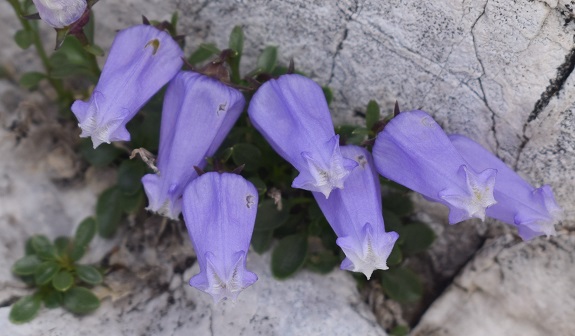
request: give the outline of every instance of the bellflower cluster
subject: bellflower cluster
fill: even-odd
[[[394,117],[378,135],[373,148],[373,152],[376,168],[381,175],[420,193],[430,200],[437,201],[449,207],[449,223],[453,224],[474,217],[484,219],[486,209],[496,203],[493,193],[497,171],[491,167],[477,171],[464,160],[438,124],[425,112],[416,110],[402,113]]]
[[[334,189],[328,200],[319,192],[312,192],[323,213],[338,237],[336,242],[342,249],[346,256],[340,267],[342,269],[364,273],[368,280],[375,269],[387,270],[387,260],[399,235],[395,232],[385,232],[384,221],[382,215],[381,193],[379,179],[373,165],[373,159],[367,150],[356,146],[341,146],[341,154],[345,157],[355,161],[359,164],[350,174],[344,183],[344,189]]]
[[[82,130],[81,137],[91,137],[94,148],[105,142],[130,140],[130,135],[125,126],[139,110],[159,89],[176,75],[183,63],[182,58],[183,52],[177,43],[173,40],[169,34],[149,25],[137,25],[119,32],[114,41],[99,81],[89,101],[85,102],[78,100],[72,105],[72,110],[79,121],[79,126]]]
[[[245,102],[241,92],[226,85],[215,79],[195,72],[180,71],[170,83],[165,95],[163,109],[160,136],[160,143],[157,161],[159,173],[145,175],[142,180],[149,202],[147,209],[176,220],[181,212],[181,196],[186,185],[197,176],[194,166],[202,168],[206,165],[206,158],[214,154],[243,110]]]
[[[517,226],[519,235],[526,241],[541,235],[555,235],[554,225],[562,217],[562,211],[556,202],[550,186],[546,185],[539,188],[533,187],[493,154],[474,141],[462,135],[450,135],[449,139],[470,166],[477,170],[483,170],[489,168],[497,169],[497,182],[493,193],[497,203],[487,208],[486,215],[509,224]]]
[[[249,117],[255,127],[269,143],[274,150],[298,170],[299,174],[292,183],[292,187],[322,193],[327,199],[334,188],[343,188],[346,178],[357,164],[354,160],[346,159],[341,155],[339,145],[339,136],[335,134],[329,110],[321,87],[311,80],[303,76],[295,74],[289,74],[268,81],[260,87],[253,97],[248,110]]]
[[[209,172],[195,179],[186,187],[183,196],[183,213],[190,238],[196,252],[200,269],[200,273],[191,278],[190,285],[211,295],[216,303],[225,298],[235,300],[240,292],[257,281],[257,276],[253,273],[246,269],[246,257],[253,231],[258,203],[258,193],[253,185],[237,174]]]
[[[69,26],[81,18],[87,8],[87,0],[32,0],[37,9],[40,18],[54,28],[60,29]]]

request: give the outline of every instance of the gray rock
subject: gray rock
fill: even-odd
[[[575,309],[575,290],[572,285],[575,280],[575,270],[573,269],[575,245],[575,235],[569,233],[548,240],[540,239],[530,242],[520,242],[510,235],[501,236],[486,243],[443,295],[431,306],[412,333],[413,336],[449,335],[522,335],[526,336],[547,335],[572,335],[575,327],[571,312]]]

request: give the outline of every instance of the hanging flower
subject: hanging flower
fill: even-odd
[[[87,8],[87,0],[32,0],[38,11],[40,18],[54,28],[63,28],[69,26],[81,18]]]
[[[78,100],[72,105],[72,110],[79,121],[79,126],[82,130],[81,137],[91,137],[95,149],[102,143],[109,143],[113,141],[130,141],[130,135],[125,126],[151,97],[178,72],[183,63],[182,59],[183,53],[181,49],[168,33],[147,25],[137,25],[119,32],[115,39],[98,83],[89,101],[85,102]]]
[[[399,235],[395,232],[386,232],[382,215],[381,191],[378,177],[374,167],[371,154],[361,147],[353,146],[341,146],[341,153],[346,158],[352,159],[358,163],[358,167],[353,170],[345,181],[343,189],[335,189],[328,199],[318,192],[312,192],[322,211],[338,237],[336,243],[342,248],[346,257],[339,268],[355,272],[362,272],[369,279],[375,269],[388,270],[387,260]]]
[[[339,147],[339,136],[335,135],[329,110],[321,87],[311,80],[303,76],[295,74],[289,74],[267,82],[260,87],[251,100],[248,111],[250,119],[255,127],[266,139],[278,154],[290,163],[298,170],[299,174],[292,183],[292,187],[321,192],[327,199],[334,188],[343,188],[345,179],[357,164],[355,161],[342,157]]]
[[[462,135],[450,135],[449,139],[470,166],[477,170],[482,170],[488,167],[497,169],[497,181],[495,185],[494,194],[497,204],[487,208],[486,215],[502,221],[509,224],[517,226],[519,235],[526,241],[541,235],[556,235],[554,225],[562,218],[562,210],[557,204],[550,186],[546,185],[539,188],[535,188],[527,182],[493,154],[474,141]]]
[[[246,269],[246,258],[254,226],[258,202],[258,194],[254,186],[239,175],[227,173],[221,174],[214,172],[209,172],[195,179],[186,187],[183,196],[183,213],[186,225],[199,263],[200,273],[191,278],[190,285],[211,295],[216,303],[225,298],[235,300],[240,292],[257,281],[257,276]]]
[[[479,173],[467,164],[438,124],[425,112],[416,110],[401,113],[392,119],[378,135],[373,150],[375,165],[381,175],[420,193],[428,199],[442,203],[449,208],[449,223],[453,224],[474,217],[484,219],[486,209],[496,203],[493,193],[497,171],[489,166],[484,169]]]
[[[142,180],[149,202],[147,209],[176,220],[181,212],[181,196],[186,185],[197,176],[194,166],[202,168],[206,165],[206,158],[214,154],[243,110],[245,102],[241,92],[228,86],[213,78],[194,72],[180,71],[170,83],[165,95],[163,108],[159,150],[157,162],[159,174],[149,174],[144,176]]]

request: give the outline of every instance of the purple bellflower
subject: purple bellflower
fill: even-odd
[[[354,161],[343,157],[340,152],[339,145],[339,136],[335,134],[330,114],[324,94],[320,86],[313,81],[303,76],[295,74],[289,74],[268,81],[259,88],[251,100],[248,112],[250,119],[255,127],[266,139],[275,151],[298,170],[299,174],[292,183],[292,187],[323,193],[327,199],[334,188],[343,188],[345,179],[358,164]]]
[[[336,242],[342,249],[346,256],[340,267],[342,269],[357,272],[363,272],[368,280],[375,269],[388,270],[387,260],[399,235],[395,232],[385,232],[384,221],[382,215],[381,193],[379,179],[374,167],[371,154],[361,147],[353,146],[342,146],[340,150],[342,155],[357,162],[358,166],[353,170],[344,183],[344,189],[335,189],[328,199],[318,192],[313,192],[315,199],[338,237]]]
[[[183,213],[186,225],[199,263],[200,273],[191,278],[190,285],[211,295],[216,303],[225,298],[235,300],[240,292],[257,281],[257,276],[246,269],[246,258],[254,226],[258,203],[258,194],[254,186],[239,175],[227,173],[208,172],[193,180],[185,189],[183,196]]]
[[[87,8],[87,0],[32,0],[38,11],[40,18],[51,26],[58,29],[69,26],[80,19],[86,10]]]
[[[72,110],[79,121],[79,126],[82,130],[81,137],[91,137],[94,148],[105,142],[118,141],[130,141],[130,136],[125,125],[154,94],[165,84],[174,77],[183,64],[182,58],[183,52],[177,43],[173,40],[169,34],[149,25],[138,25],[123,30],[118,33],[112,45],[109,55],[98,83],[89,101],[85,102],[78,100],[72,105]]]
[[[226,85],[215,79],[195,72],[181,71],[172,79],[165,94],[160,135],[160,144],[157,162],[159,173],[145,175],[142,180],[149,202],[148,210],[153,211],[176,220],[181,212],[181,197],[186,185],[197,176],[194,166],[202,168],[206,165],[206,157],[212,156],[218,148],[242,112],[245,104],[244,98],[241,92]]]
[[[536,189],[489,151],[474,141],[462,135],[450,135],[449,139],[470,166],[477,170],[482,170],[488,167],[497,169],[497,181],[495,185],[494,194],[497,204],[487,208],[486,215],[518,227],[519,234],[524,241],[542,235],[550,236],[556,234],[554,226],[562,217],[562,211],[556,202],[550,186],[546,185]]]
[[[496,203],[493,193],[497,171],[491,167],[487,167],[478,173],[461,156],[439,125],[425,112],[416,110],[401,113],[392,119],[378,135],[373,150],[375,165],[381,175],[420,193],[428,199],[446,205],[449,209],[449,223],[453,224],[474,217],[484,219],[486,209]]]

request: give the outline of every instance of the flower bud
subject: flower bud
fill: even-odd
[[[54,28],[63,28],[68,26],[75,22],[83,15],[87,8],[87,0],[32,0],[38,11],[40,18]]]

